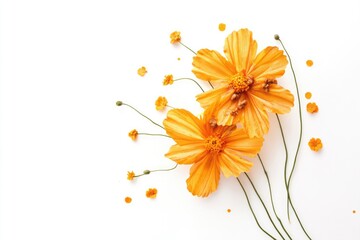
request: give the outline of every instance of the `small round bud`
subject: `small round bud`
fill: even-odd
[[[144,170],[143,173],[146,174],[150,174],[150,170]]]
[[[275,34],[274,36],[275,40],[279,40],[280,38],[278,34]]]
[[[123,105],[123,102],[122,101],[118,101],[117,100],[116,105],[119,106]]]

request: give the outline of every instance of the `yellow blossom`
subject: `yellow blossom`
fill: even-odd
[[[318,112],[319,109],[318,108],[317,104],[313,102],[309,103],[307,105],[307,112],[311,113],[315,113]]]
[[[175,31],[170,34],[171,42],[170,40],[171,44],[174,44],[180,42],[181,40],[180,32],[176,31]]]
[[[171,74],[167,75],[166,74],[163,81],[163,85],[169,85],[173,84],[174,80],[173,79],[173,75]]]
[[[311,150],[316,152],[320,150],[321,148],[322,150],[323,145],[321,139],[319,138],[311,138],[309,142],[308,141],[308,146],[309,146]]]
[[[135,129],[131,130],[128,134],[128,135],[131,139],[135,141],[136,140],[138,135],[138,131]]]
[[[149,188],[146,192],[146,197],[148,198],[152,198],[152,199],[156,198],[157,194],[157,189],[155,188]]]
[[[146,67],[143,66],[139,68],[137,72],[139,74],[137,75],[144,76],[147,72],[147,71]]]
[[[132,171],[130,172],[128,171],[127,175],[127,179],[131,181],[132,180],[134,179],[135,175],[136,174]]]
[[[165,106],[166,108],[168,102],[166,98],[161,96],[159,97],[158,97],[155,103],[156,109],[157,110],[159,111],[165,109]]]
[[[224,31],[226,28],[226,24],[222,23],[221,22],[218,26],[218,28],[220,31]]]

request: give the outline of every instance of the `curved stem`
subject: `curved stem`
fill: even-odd
[[[170,136],[164,134],[160,134],[146,133],[138,133],[138,135],[142,135],[153,136],[159,136],[171,138]]]
[[[288,151],[286,142],[280,119],[277,114],[276,114],[280,129],[283,141],[285,151],[286,155],[285,164],[284,175],[285,183],[287,191],[288,205],[287,205],[289,208],[289,204],[290,205],[301,227],[303,231],[310,240],[311,240],[311,238],[305,229],[300,219],[294,206],[292,202],[291,195],[290,197],[289,191],[288,184],[286,180],[286,170],[288,158]],[[289,215],[288,216],[289,218]]]
[[[295,155],[294,160],[289,177],[287,182],[288,192],[288,202],[290,202],[289,195],[290,197],[290,185],[295,168],[300,147],[302,139],[303,126],[302,119],[301,103],[300,98],[299,90],[297,81],[294,69],[293,68],[292,62],[291,58],[286,49],[283,43],[279,37],[279,42],[280,42],[287,56],[288,56],[290,65],[293,75],[296,88],[298,104],[299,113],[300,125],[300,130],[298,143]],[[289,207],[288,210],[288,217],[290,220],[289,211]]]
[[[266,177],[270,194],[270,197],[273,211],[282,228],[286,234],[289,238],[291,240],[292,240],[291,236],[289,234],[283,224],[281,220],[276,211],[275,207],[272,193],[272,189],[269,177],[267,171],[259,154],[257,154],[257,155],[262,166],[262,168]]]
[[[157,123],[152,120],[148,117],[143,114],[135,108],[128,104],[124,103],[121,104],[127,106],[131,108],[135,111],[142,116],[147,119],[155,125],[160,127],[160,128],[164,129],[164,127]]]
[[[290,220],[289,205],[291,197],[290,195],[289,188],[287,180],[287,176],[288,158],[288,150],[285,138],[284,133],[280,119],[277,113],[276,115],[279,126],[282,138],[285,151],[285,156],[284,173],[284,180],[287,193],[287,215],[289,222]]]
[[[166,171],[170,171],[175,169],[175,167],[176,169],[178,165],[177,163],[174,167],[166,169],[160,169],[149,171],[151,172]]]
[[[134,176],[134,177],[138,177],[150,174],[152,172],[166,171],[170,171],[175,169],[175,167],[176,169],[178,165],[177,163],[174,167],[166,169],[162,169],[150,170],[145,170],[144,173]]]
[[[307,232],[304,227],[300,219],[300,218],[297,213],[291,199],[289,199],[290,205],[292,209],[293,210],[296,217],[300,225],[300,226],[305,234],[308,238],[309,240],[313,240],[312,239]]]
[[[271,235],[264,229],[263,228],[260,224],[256,216],[251,204],[248,196],[245,189],[241,183],[238,177],[236,177],[236,178],[244,193],[249,207],[256,222],[259,228],[267,235],[272,239],[275,240],[277,239],[275,238]]]
[[[197,84],[197,85],[201,90],[203,92],[205,91],[203,89],[197,81],[191,78],[177,78],[179,79],[175,79],[174,81],[183,80],[190,80]]]
[[[247,173],[244,173],[248,179],[252,186],[255,192],[264,208],[270,221],[271,222],[275,229],[281,237],[284,240],[285,240],[285,239],[273,221],[266,206],[257,190],[255,186],[250,178]]]

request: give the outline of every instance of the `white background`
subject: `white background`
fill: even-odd
[[[274,33],[279,33],[292,58],[300,87],[304,125],[303,142],[292,184],[293,201],[309,234],[317,240],[360,240],[360,203],[359,92],[359,42],[360,2],[356,0],[330,1],[196,1],[123,1],[111,0],[93,1],[71,0],[54,1],[44,0],[1,1],[0,58],[0,240],[52,239],[160,239],[268,239],[256,225],[247,205],[243,192],[234,178],[222,178],[217,192],[205,199],[194,197],[187,191],[185,181],[188,176],[188,166],[181,166],[170,172],[154,173],[131,182],[126,180],[127,171],[132,170],[140,174],[142,170],[173,167],[174,163],[163,156],[173,142],[168,138],[142,136],[134,143],[126,134],[135,127],[141,132],[160,133],[162,129],[158,128],[128,108],[114,106],[117,99],[131,104],[160,124],[166,113],[155,111],[154,103],[157,96],[166,96],[171,106],[187,108],[197,114],[201,111],[193,96],[200,91],[193,83],[184,81],[166,87],[162,86],[163,75],[171,73],[176,77],[193,77],[191,70],[192,53],[183,47],[169,44],[169,34],[176,30],[181,31],[183,42],[193,49],[209,48],[222,51],[225,37],[234,30],[250,28],[259,44],[259,50],[269,45],[280,45],[273,38]],[[272,114],[270,130],[261,153],[271,178],[278,212],[294,239],[306,239],[292,214],[291,225],[286,221],[285,198],[283,179],[284,152],[276,119]],[[289,147],[291,162],[294,156],[299,130],[297,104],[288,115],[281,117]],[[261,223],[271,234],[276,235],[245,176],[241,176]],[[266,183],[258,161],[253,159],[255,165],[250,175],[270,208]],[[316,115],[309,115],[305,110],[306,100],[303,94],[310,90],[320,109]],[[321,137],[325,146],[319,153],[310,152],[306,142],[312,137]],[[279,83],[295,93],[293,78],[289,67]],[[155,200],[145,198],[145,191],[150,187],[156,187],[159,192]],[[142,78],[135,73],[140,66],[147,66],[148,74]],[[217,27],[220,22],[228,24],[225,32],[220,32]],[[127,195],[133,198],[132,204],[125,204],[124,199]],[[304,63],[308,59],[314,60],[314,66],[310,68]]]

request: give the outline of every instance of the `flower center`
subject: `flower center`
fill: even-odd
[[[243,71],[232,76],[229,82],[229,87],[233,88],[236,94],[237,93],[242,93],[248,91],[253,83],[254,83],[254,79],[252,77],[246,76],[246,75]]]
[[[211,136],[207,138],[206,137],[205,143],[205,147],[207,151],[218,153],[222,151],[223,149],[223,142],[219,137],[215,136]]]

